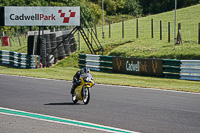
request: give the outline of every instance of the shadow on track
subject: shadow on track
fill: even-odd
[[[53,103],[43,104],[46,105],[85,105],[83,104],[77,103],[75,104],[71,102],[69,103]]]

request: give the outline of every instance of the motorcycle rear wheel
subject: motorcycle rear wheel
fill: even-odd
[[[82,92],[83,96],[83,102],[84,104],[88,104],[90,99],[90,92],[89,88],[86,88],[82,90],[85,92]]]

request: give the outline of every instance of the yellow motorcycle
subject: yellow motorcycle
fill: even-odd
[[[77,103],[79,99],[80,100],[84,100],[83,101],[84,104],[88,104],[90,99],[90,88],[92,88],[93,87],[95,83],[91,74],[90,73],[87,73],[80,75],[80,79],[81,81],[80,85],[76,87],[73,96],[72,94],[72,99],[73,103]]]

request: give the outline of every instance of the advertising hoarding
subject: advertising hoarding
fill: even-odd
[[[163,63],[162,59],[143,59],[131,58],[117,57],[113,57],[113,71],[122,73],[138,75],[155,76],[162,77],[163,73]]]
[[[14,6],[5,6],[4,9],[4,25],[7,26],[79,26],[80,24],[80,7],[31,7],[27,6],[22,7]]]

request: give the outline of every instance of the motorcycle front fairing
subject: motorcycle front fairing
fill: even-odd
[[[84,73],[86,74],[82,74],[80,77],[80,79],[83,81],[81,82],[85,84],[85,87],[87,87],[91,88],[95,83],[91,74],[89,73]]]

